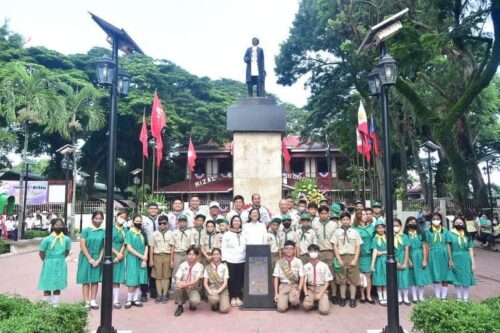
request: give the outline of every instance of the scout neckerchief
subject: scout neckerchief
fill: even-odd
[[[119,227],[118,224],[115,224],[114,226],[119,233],[120,233],[123,238],[124,240],[125,238],[125,231],[122,229],[124,229],[123,226]]]
[[[158,216],[154,217],[148,216],[146,217],[152,222],[153,226],[153,231],[156,231],[156,221],[158,220]]]
[[[306,233],[312,228],[310,227],[306,227],[302,226],[301,228],[302,234],[300,238],[300,242],[301,241],[306,239]]]
[[[408,232],[410,239],[416,239],[418,236],[418,234],[416,230],[415,231],[411,231],[412,230],[408,231]]]
[[[399,245],[403,245],[402,234],[401,232],[397,232],[399,233],[394,233],[394,244],[395,248],[398,248]]]
[[[236,232],[237,231],[231,230],[231,231],[236,234],[238,241],[238,246],[241,246],[241,242],[240,238],[241,234],[241,228],[240,231]]]
[[[316,265],[318,263],[313,263],[311,260],[311,263],[313,267],[313,287],[316,288],[316,278],[317,280]]]
[[[277,247],[278,247],[278,249],[280,248],[278,236],[276,231],[274,231],[270,230],[270,232],[274,237],[275,242]]]
[[[281,259],[280,258],[279,263],[280,267],[282,270],[285,276],[288,280],[290,284],[294,284],[297,283],[297,280],[291,268],[291,262],[293,259],[292,257],[292,260],[289,260],[285,257]]]
[[[104,230],[102,226],[102,224],[98,227],[94,226],[96,225],[91,224],[91,226],[89,228],[93,231],[95,231]]]
[[[375,234],[375,237],[377,241],[377,245],[380,246],[383,244],[381,243],[386,243],[386,238],[385,234],[381,235],[380,236],[377,232],[377,234]]]
[[[64,236],[65,236],[63,232],[60,232],[58,235],[56,232],[52,232],[51,234],[54,238],[51,244],[51,249],[53,249],[58,239],[63,247],[64,249]]]
[[[189,268],[186,282],[190,282],[191,281],[192,273],[192,269],[196,263],[193,263],[193,265],[189,265],[189,262],[188,265]]]
[[[460,230],[460,231],[454,228],[450,231],[454,234],[457,235],[458,239],[458,244],[461,249],[462,245],[462,240],[464,245],[467,243],[467,238],[466,238],[464,230]]]
[[[288,240],[287,235],[288,237],[288,232],[289,234],[292,230],[290,227],[287,231],[287,229],[283,229],[283,230],[285,234],[285,242]]]
[[[322,225],[323,229],[323,239],[325,240],[327,239],[326,232],[326,224],[327,226],[328,222],[330,222],[329,220],[323,221],[320,220],[320,224]]]
[[[344,232],[344,244],[345,244],[347,240],[347,243],[349,243],[349,239],[347,233],[350,227],[351,226],[342,226],[341,228]]]
[[[131,231],[134,235],[135,233],[135,237],[140,236],[142,244],[143,242],[144,244],[144,236],[142,234],[141,230],[137,230],[137,229],[138,228],[134,227],[130,229],[130,233]]]
[[[207,233],[208,238],[208,242],[209,250],[213,249],[212,248],[211,238],[217,234],[214,232],[211,233]]]
[[[203,226],[200,227],[196,226],[195,228],[198,233],[197,243],[198,241],[197,247],[201,246],[200,245],[201,239],[201,234],[203,230]]]
[[[437,241],[442,242],[442,236],[441,234],[442,230],[442,226],[437,227],[433,225],[432,226],[432,231],[434,234],[434,243],[439,242]],[[439,237],[439,241],[438,239]]]
[[[181,243],[184,236],[186,236],[186,238],[190,238],[186,235],[185,231],[186,233],[187,228],[180,229],[179,227],[179,231],[181,232]]]
[[[210,281],[218,287],[222,286],[221,285],[221,282],[220,277],[218,273],[218,264],[213,263],[208,265],[207,264],[206,270],[207,268],[207,271]],[[215,269],[214,267],[215,265]]]

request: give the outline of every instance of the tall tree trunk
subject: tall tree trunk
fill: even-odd
[[[24,145],[22,155],[22,159],[20,173],[20,181],[19,200],[18,204],[20,208],[20,215],[18,218],[18,239],[21,239],[22,231],[24,227],[25,215],[25,208],[24,203],[26,194],[24,189],[25,187],[24,183],[25,161],[27,157],[29,138],[29,125],[28,121],[25,121],[25,130]],[[29,113],[29,106],[27,110]]]
[[[394,119],[393,119],[398,130],[399,148],[399,154],[401,170],[401,180],[402,184],[398,184],[406,189],[408,179],[408,167],[406,151],[406,138],[404,126],[405,111],[403,110],[403,115],[395,115]]]
[[[71,237],[75,237],[75,220],[76,198],[76,193],[77,165],[77,154],[75,150],[73,153],[73,159],[72,182],[72,192],[71,207],[71,211],[69,227],[70,235]],[[72,144],[74,148],[76,144],[76,138],[74,130],[71,136],[71,144]]]

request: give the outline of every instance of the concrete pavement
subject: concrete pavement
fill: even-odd
[[[115,329],[130,330],[135,333],[150,332],[177,332],[188,332],[201,331],[205,333],[235,331],[239,333],[254,332],[264,333],[295,332],[329,332],[358,333],[365,332],[369,329],[379,329],[385,326],[387,315],[387,308],[379,305],[361,304],[356,308],[333,306],[328,316],[321,316],[317,312],[307,313],[302,308],[282,314],[272,311],[242,311],[232,308],[229,314],[223,315],[211,311],[208,304],[203,302],[196,312],[189,311],[186,305],[184,315],[174,318],[175,305],[172,300],[162,306],[150,301],[142,308],[113,310],[113,321]],[[37,252],[0,257],[0,293],[18,294],[33,300],[41,300],[42,293],[36,290],[41,263]],[[500,296],[500,253],[480,249],[476,248],[476,260],[478,269],[476,275],[478,286],[471,288],[471,300],[478,300],[493,296]],[[68,259],[68,288],[62,292],[61,301],[66,302],[77,302],[81,300],[81,287],[75,283],[79,249],[77,243],[73,243],[73,249]],[[403,305],[399,307],[401,323],[406,330],[412,330],[409,318],[411,307]],[[92,310],[89,315],[89,331],[95,330],[99,325],[100,311]],[[126,296],[126,288],[122,287],[120,296],[123,305]],[[427,298],[433,294],[430,286],[426,292]],[[454,289],[450,287],[449,295],[454,298]]]

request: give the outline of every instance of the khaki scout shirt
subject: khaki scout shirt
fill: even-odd
[[[187,261],[185,261],[181,263],[175,276],[176,280],[179,281],[190,282],[203,277],[202,276],[204,271],[204,267],[201,263],[197,262],[190,267]]]
[[[321,222],[322,221],[317,221],[313,222],[312,226],[317,236],[317,243],[320,248],[320,251],[333,250],[332,242],[330,241],[332,237],[334,232],[338,228],[337,223],[327,220],[326,224]]]
[[[305,282],[309,285],[314,286],[323,285],[328,282],[333,280],[333,277],[329,268],[328,265],[321,261],[314,265],[310,262],[304,265],[303,269],[304,269]]]
[[[211,252],[213,248],[221,248],[221,238],[218,233],[214,232],[211,236],[207,233],[205,231],[202,235],[201,241],[201,245],[206,253],[210,253]]]
[[[303,264],[302,262],[299,258],[295,257],[290,261],[288,263],[288,264],[290,268],[296,279],[297,283],[304,274],[303,269]],[[291,283],[285,275],[282,269],[281,270],[280,262],[278,261],[275,266],[273,274],[273,277],[278,277],[281,283]],[[280,260],[283,260],[288,261],[285,257]]]
[[[270,230],[267,234],[267,242],[270,246],[271,250],[271,253],[278,253],[281,248],[280,244],[279,233],[277,232],[275,233],[271,231]]]
[[[190,231],[186,228],[183,232],[179,229],[176,229],[173,234],[173,238],[171,241],[170,245],[173,245],[175,248],[175,252],[178,253],[183,253],[192,245],[191,241],[190,236],[189,237]]]
[[[229,272],[226,263],[221,263],[218,265],[213,264],[215,263],[210,263],[210,264],[206,266],[204,270],[203,277],[204,279],[208,279],[209,285],[212,286],[215,282],[210,279],[210,276],[207,270],[207,266],[212,266],[215,272],[216,271],[217,273],[221,284],[224,283],[225,279],[229,279]]]
[[[331,239],[332,243],[337,246],[340,255],[347,254],[355,254],[356,247],[363,244],[362,240],[358,232],[354,229],[350,227],[349,229],[345,230],[341,228],[336,229]]]
[[[317,241],[317,237],[315,231],[311,228],[304,232],[302,228],[298,230],[297,234],[299,241],[299,243],[300,255],[307,254],[308,252],[308,246],[312,244],[318,244]]]
[[[153,253],[156,254],[170,254],[171,250],[171,244],[174,240],[173,232],[167,229],[168,230],[164,233],[158,230],[153,232],[152,236],[149,242],[149,247],[150,245],[153,249]]]
[[[280,248],[284,248],[284,245],[286,241],[290,240],[293,241],[298,247],[298,239],[297,232],[293,230],[291,228],[287,230],[281,230],[278,232],[278,236],[280,245]]]
[[[196,247],[199,248],[201,245],[201,240],[203,236],[206,232],[204,228],[198,229],[195,227],[189,230],[190,238],[190,243]]]

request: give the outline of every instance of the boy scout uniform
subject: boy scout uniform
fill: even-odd
[[[332,237],[331,241],[338,249],[339,254],[344,264],[342,270],[335,271],[335,280],[336,284],[341,285],[349,284],[357,286],[359,285],[359,279],[360,275],[359,266],[359,260],[355,267],[350,267],[350,262],[354,259],[356,250],[363,242],[358,232],[350,227],[347,229],[340,228],[336,229]]]
[[[303,301],[303,305],[306,310],[310,310],[314,307],[315,299],[315,295],[321,292],[324,287],[324,283],[328,284],[333,280],[333,276],[330,270],[330,266],[320,260],[315,266],[310,262],[304,265],[305,284],[306,283],[308,292]],[[323,315],[327,315],[330,310],[330,304],[328,298],[328,293],[326,290],[318,302],[319,308],[319,313]]]
[[[296,307],[300,302],[300,294],[301,292],[298,287],[299,281],[304,275],[302,262],[299,258],[295,257],[290,261],[285,258],[280,259],[277,263],[274,269],[273,276],[279,278],[278,298],[277,307],[278,312],[285,312],[288,308],[289,304]]]
[[[216,233],[215,230],[212,234],[204,233],[203,234],[201,238],[201,246],[207,254],[213,252],[211,251],[215,248],[219,248],[220,250],[222,237],[218,235],[220,235],[220,233]]]
[[[172,271],[170,266],[171,254],[171,245],[174,241],[174,235],[171,231],[167,229],[164,233],[159,230],[154,231],[150,240],[149,245],[152,249],[153,253],[153,261],[154,265],[152,271],[151,276],[156,279],[171,279]]]
[[[281,250],[283,248],[286,241],[293,241],[298,247],[298,240],[297,232],[290,227],[289,229],[283,229],[278,231],[278,236]]]
[[[203,278],[208,280],[208,285],[210,290],[217,290],[224,284],[225,280],[229,278],[229,273],[227,265],[224,263],[220,263],[219,265],[215,265],[212,263],[206,266],[204,271]],[[218,311],[221,313],[228,313],[230,308],[230,304],[228,288],[226,287],[223,291],[216,295],[212,295],[208,292],[208,299],[209,303],[213,306],[218,306]]]
[[[175,275],[176,281],[189,282],[202,278],[204,269],[203,265],[197,262],[193,266],[189,266],[188,262],[184,260],[184,262],[180,264],[178,269]],[[183,305],[187,296],[191,307],[197,307],[201,302],[201,298],[200,293],[199,286],[194,286],[187,289],[184,288],[175,290],[175,294],[176,304]]]
[[[281,249],[279,235],[279,230],[275,232],[270,229],[269,228],[267,235],[267,242],[270,246],[271,257],[272,261],[272,267],[275,267],[276,262],[278,261],[280,257],[279,253]],[[273,218],[270,224],[275,223],[281,224],[281,218],[279,217],[273,217]]]
[[[178,229],[173,232],[173,238],[170,244],[174,246],[174,267],[173,272],[174,276],[175,276],[180,264],[186,260],[186,252],[191,245],[192,245],[191,240],[189,234],[189,229],[182,230]],[[179,220],[186,220],[187,222],[187,217],[183,214],[179,215]]]
[[[317,237],[317,244],[320,249],[320,260],[328,266],[333,277],[333,271],[332,264],[334,257],[333,245],[330,241],[335,231],[338,227],[337,223],[329,220],[325,222],[319,221],[313,222],[313,229],[315,230]],[[330,284],[331,289],[334,296],[337,294],[334,289],[333,280]]]
[[[308,246],[312,244],[317,244],[317,237],[316,233],[312,227],[305,229],[301,227],[297,232],[298,237],[299,241],[299,250],[300,258],[304,264],[305,263],[309,262],[308,251]],[[306,213],[301,215],[301,220],[307,220],[311,221],[311,216]]]

